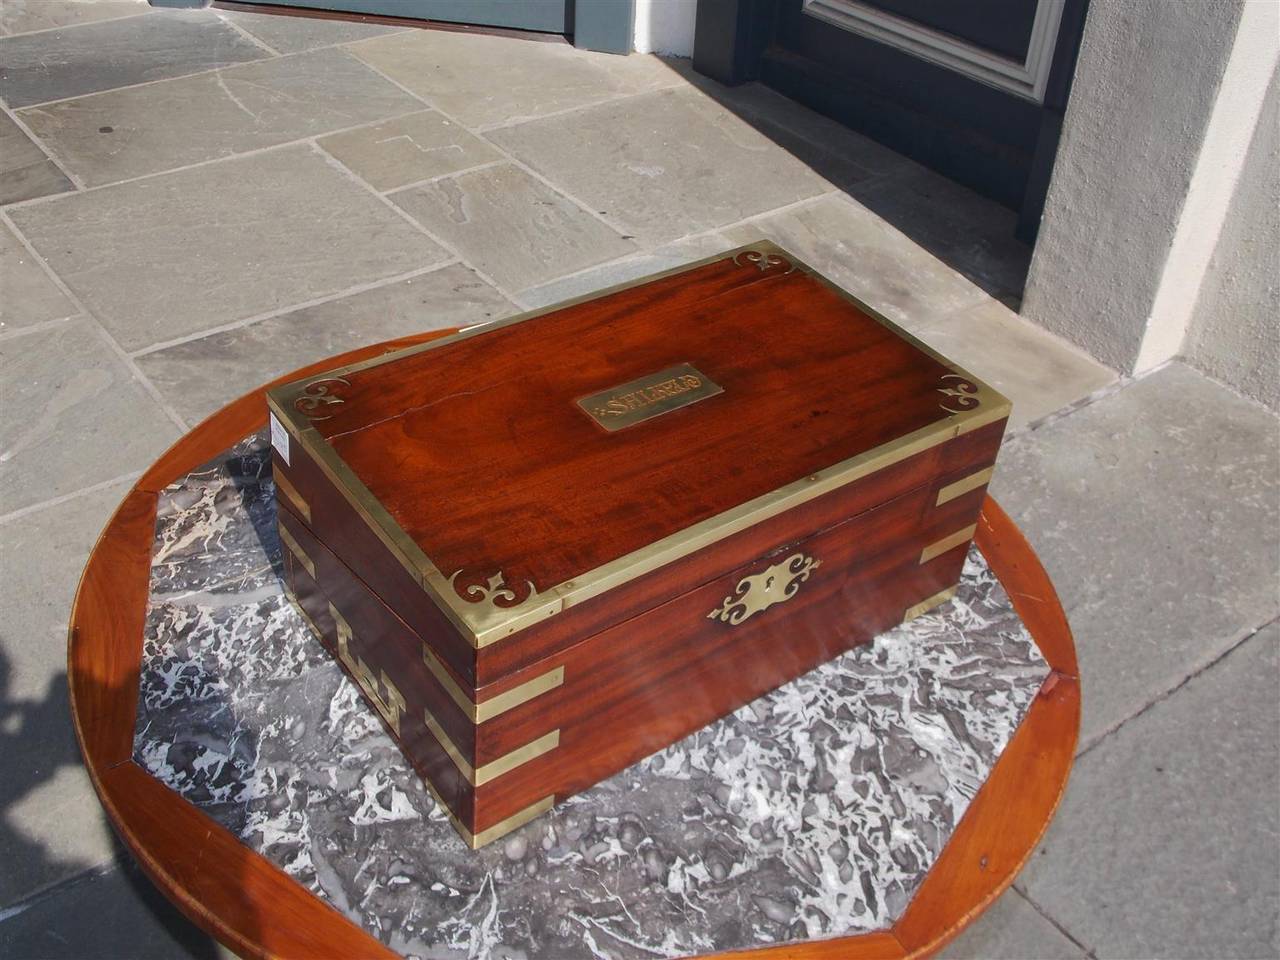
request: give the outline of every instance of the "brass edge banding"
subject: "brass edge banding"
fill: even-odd
[[[476,768],[469,763],[428,709],[424,708],[424,722],[429,730],[464,777],[474,787],[478,787],[497,778],[521,765],[534,759],[558,747],[560,732],[558,728],[488,763]]]
[[[309,504],[302,497],[294,485],[281,473],[277,471],[273,475],[273,479],[277,488],[285,497],[306,522],[311,523],[311,512]]]
[[[284,406],[291,406],[290,401],[303,394],[312,381],[342,377],[455,343],[485,333],[544,316],[566,308],[601,299],[656,281],[688,272],[725,260],[731,260],[748,251],[766,252],[786,257],[797,269],[819,276],[806,264],[773,242],[763,239],[694,261],[522,313],[462,327],[453,334],[395,350],[318,373],[272,388],[267,395],[277,397]],[[760,272],[752,276],[752,283],[787,274]],[[862,306],[861,302],[844,292],[845,297]]]
[[[368,524],[375,534],[417,581],[421,582],[423,565],[431,565],[421,550],[399,527],[371,493],[322,437],[313,425],[298,423],[289,415],[272,394],[267,393],[268,408],[316,464],[334,486],[341,491],[360,517]]]
[[[969,526],[925,547],[922,551],[918,563],[923,564],[948,551],[972,539],[976,531],[976,524]]]
[[[316,570],[313,562],[296,540],[283,524],[277,523],[278,533],[282,543],[296,558],[304,567],[314,581],[316,578]]]
[[[958,423],[957,436],[961,436],[996,422],[1007,418],[1011,411],[1011,404],[1007,400],[1003,406],[997,406],[985,409],[981,406],[975,409],[974,414]],[[980,390],[990,390],[992,389],[980,384]]]
[[[973,490],[988,484],[994,474],[994,465],[974,473],[939,489],[935,505],[939,506]]]
[[[952,599],[957,594],[958,585],[943,590],[908,608],[903,615],[903,623],[912,620],[926,612],[939,606]]]
[[[740,531],[949,440],[1008,417],[1012,405],[1001,394],[775,244],[761,241],[663,272],[514,317],[506,318],[291,382],[267,391],[269,408],[391,552],[423,588],[463,638],[480,650],[548,617],[601,594]],[[977,387],[979,404],[971,410],[950,414],[929,425],[770,492],[543,591],[517,609],[471,604],[456,595],[447,578],[395,521],[313,425],[294,410],[291,402],[314,380],[354,373],[528,320],[571,306],[730,258],[747,251],[776,252],[946,368],[965,377]]]
[[[569,584],[559,585],[541,595],[547,598],[537,605],[526,604],[517,615],[504,617],[504,610],[476,611],[455,596],[446,579],[415,543],[408,538],[313,427],[305,431],[321,442],[309,444],[303,432],[293,434],[384,543],[431,596],[460,634],[478,650],[570,606],[583,602],[741,530],[956,437],[966,415],[954,415],[764,495],[592,570]],[[386,518],[381,524],[371,517],[380,514]],[[288,416],[273,403],[277,416]]]
[[[447,669],[424,641],[422,645],[424,663],[452,699],[474,724],[478,725],[487,721],[563,684],[565,670],[561,666],[522,683],[490,699],[479,702],[472,701],[449,673]]]

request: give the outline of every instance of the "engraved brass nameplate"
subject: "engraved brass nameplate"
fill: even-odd
[[[719,620],[733,626],[778,603],[784,602],[795,596],[801,585],[822,562],[802,553],[796,553],[761,572],[741,579],[732,594],[724,598],[721,604],[707,615],[709,619]]]
[[[606,430],[616,431],[723,392],[724,390],[688,363],[683,363],[577,400],[578,405]]]

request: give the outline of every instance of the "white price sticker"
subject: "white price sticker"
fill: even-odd
[[[271,445],[279,454],[286,464],[290,466],[290,438],[288,432],[274,414],[269,413]]]

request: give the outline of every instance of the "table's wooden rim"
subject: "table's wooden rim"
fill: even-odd
[[[73,722],[89,775],[112,824],[150,878],[194,922],[243,957],[392,957],[396,955],[134,763],[131,759],[157,500],[162,488],[265,424],[265,391],[275,384],[451,333],[441,330],[363,348],[301,368],[234,401],[181,438],[141,476],[110,520],[89,557],[74,601],[68,637],[68,674]],[[1052,668],[1029,711],[902,917],[889,930],[800,944],[782,945],[716,955],[723,960],[837,960],[930,956],[965,928],[1008,887],[1044,832],[1063,794],[1074,754],[1080,715],[1080,689],[1073,641],[1061,605],[1042,565],[1009,517],[990,497],[986,498],[975,539]]]

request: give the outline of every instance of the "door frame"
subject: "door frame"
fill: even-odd
[[[861,0],[801,0],[804,12],[847,30],[891,46],[974,79],[1038,103],[1044,100],[1066,0],[1038,0],[1026,59],[1021,64],[993,53],[973,43],[878,8]]]
[[[1006,70],[1006,79],[1023,80],[1020,92],[980,74],[969,43],[918,26],[906,31],[899,22],[895,39],[881,41],[892,51],[940,70],[951,70],[958,86],[969,85],[978,99],[977,114],[983,113],[997,90],[1016,97],[1010,103],[1041,111],[1033,147],[1015,167],[1025,180],[1020,193],[1001,192],[996,185],[1008,178],[998,170],[1001,158],[998,150],[985,157],[975,154],[965,162],[967,132],[954,114],[934,116],[906,110],[877,127],[869,123],[859,106],[876,93],[864,82],[835,76],[821,68],[809,77],[801,58],[771,44],[785,4],[794,16],[794,4],[819,8],[806,11],[817,21],[843,28],[863,43],[882,38],[871,33],[872,25],[888,33],[887,19],[904,20],[890,14],[867,16],[858,28],[848,23],[832,23],[831,9],[863,9],[866,5],[838,0],[698,0],[693,55],[693,70],[729,86],[758,80],[847,126],[865,133],[1018,212],[1017,237],[1032,244],[1039,226],[1076,63],[1089,0],[1040,0],[1044,6],[1057,8],[1033,30],[1032,48],[1020,70]],[[946,62],[948,52],[955,61],[960,47],[969,47],[968,63]],[[918,47],[927,31],[930,49],[911,49],[906,40],[911,33]],[[1056,36],[1046,31],[1049,24],[1057,27]],[[1036,56],[1037,41],[1045,48]]]

